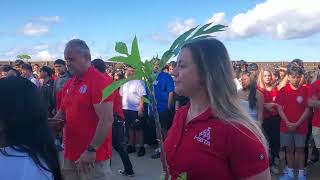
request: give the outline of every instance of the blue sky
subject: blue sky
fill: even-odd
[[[93,57],[101,57],[105,59],[116,55],[114,48],[115,42],[122,41],[129,43],[137,34],[142,58],[148,58],[163,53],[179,34],[191,27],[208,22],[222,23],[229,26],[226,32],[217,34],[217,38],[221,39],[225,44],[232,59],[261,60],[290,60],[294,58],[300,58],[307,61],[319,60],[320,38],[320,0],[231,0],[227,1],[217,0],[173,0],[151,1],[143,0],[131,1],[93,0],[89,1],[61,0],[30,0],[26,1],[20,0],[1,0],[0,13],[0,60],[14,60],[17,55],[23,53],[30,54],[34,60],[52,60],[63,57],[63,49],[66,42],[73,38],[79,38],[84,40],[89,44]]]

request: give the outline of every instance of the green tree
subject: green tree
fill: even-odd
[[[19,59],[26,60],[32,59],[30,58],[32,57],[27,54],[19,54],[21,55],[17,55],[18,60]]]

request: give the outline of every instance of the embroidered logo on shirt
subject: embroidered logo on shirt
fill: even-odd
[[[87,90],[87,85],[82,85],[79,90],[80,94],[84,94]]]
[[[263,158],[265,158],[263,154],[261,154],[259,156],[259,160],[261,161],[265,159]]]
[[[194,136],[194,139],[201,143],[205,145],[210,146],[211,134],[211,127],[209,127],[203,130],[197,135]]]
[[[303,101],[303,97],[301,96],[297,96],[296,100],[300,105]]]

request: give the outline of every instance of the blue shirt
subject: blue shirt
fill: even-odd
[[[170,74],[163,72],[162,72],[158,75],[157,79],[154,84],[154,89],[155,97],[157,104],[157,108],[158,112],[162,112],[168,109],[168,103],[169,93],[174,91],[174,84],[173,79]]]

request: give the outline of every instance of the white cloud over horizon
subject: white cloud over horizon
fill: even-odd
[[[285,40],[292,39],[296,39],[308,37],[320,32],[320,0],[267,0],[244,12],[236,15],[229,21],[226,18],[226,14],[222,12],[215,13],[203,23],[213,22],[215,24],[223,24],[228,26],[227,31],[217,33],[218,38],[233,40],[234,39],[238,39],[249,38],[257,36],[266,36],[275,39]],[[176,20],[172,22],[169,22],[169,31],[172,35],[176,36],[191,28],[196,26],[199,22],[192,18],[189,18],[185,20]]]
[[[50,28],[53,23],[57,23],[61,21],[61,17],[59,16],[41,16],[33,19],[33,21],[31,21],[25,24],[22,28],[18,29],[18,32],[26,36],[30,36],[32,37],[36,36],[40,36],[48,34],[50,30]]]
[[[62,18],[59,16],[41,16],[34,19],[36,20],[48,23],[55,23],[60,22]]]
[[[35,24],[31,22],[30,22],[26,24],[18,31],[20,32],[24,35],[29,36],[39,36],[47,34],[49,31],[49,27],[47,25],[39,24]]]

